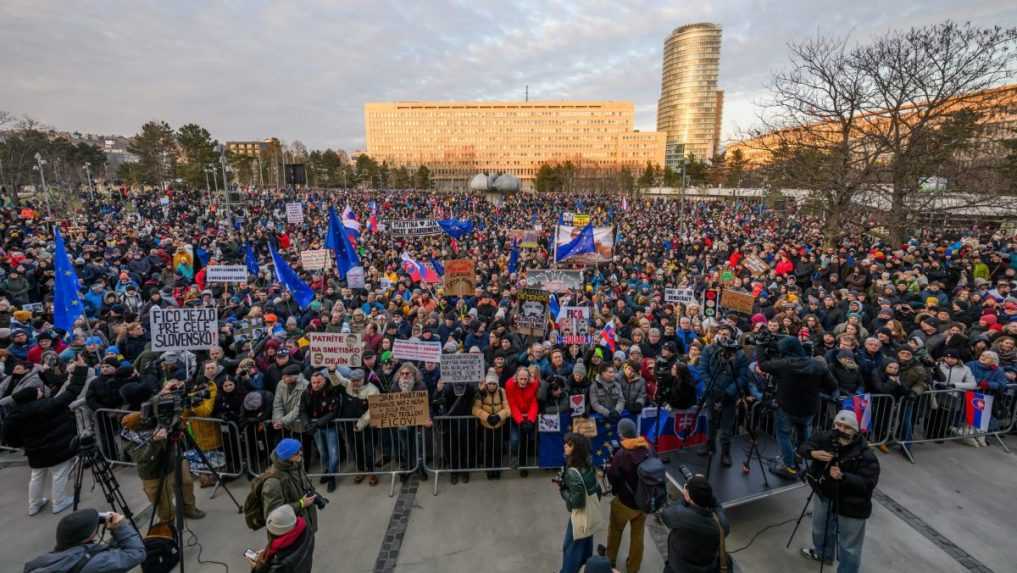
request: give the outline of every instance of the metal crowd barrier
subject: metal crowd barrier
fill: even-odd
[[[539,470],[538,457],[539,434],[536,427],[529,433],[523,432],[511,421],[496,429],[490,429],[483,426],[475,416],[435,416],[429,433],[432,456],[423,460],[424,470],[434,475],[433,494],[437,495],[439,478],[442,473],[507,471],[514,470]]]
[[[886,445],[894,438],[898,416],[896,415],[897,401],[893,396],[886,394],[871,394],[858,396],[863,400],[867,398],[869,402],[869,421],[867,431],[863,428],[869,445],[876,447]],[[831,397],[822,396],[819,410],[813,420],[813,431],[822,431],[831,429],[836,413],[844,408],[843,400],[854,396],[841,396],[839,400],[835,400]],[[860,405],[863,412],[865,405]]]
[[[424,449],[424,428],[411,427],[378,429],[368,426],[361,430],[356,429],[357,418],[334,419],[328,426],[314,433],[298,432],[284,428],[275,430],[269,420],[259,427],[245,428],[244,436],[250,445],[247,450],[249,469],[254,476],[270,468],[270,456],[279,440],[286,438],[298,439],[303,444],[305,464],[309,477],[390,476],[389,496],[395,495],[396,476],[410,474],[421,466]],[[333,467],[325,467],[318,445],[319,441],[326,451],[334,448],[337,460]]]
[[[1017,420],[1017,385],[1010,384],[1003,390],[984,393],[993,397],[991,407],[971,405],[972,415],[978,410],[980,416],[990,416],[985,431],[974,427],[968,421],[968,391],[956,389],[943,389],[931,390],[901,399],[896,412],[897,427],[894,438],[896,443],[900,444],[906,457],[914,464],[915,460],[911,445],[933,442],[994,439],[1009,454],[1009,449],[1003,441],[1001,435],[1012,431]]]

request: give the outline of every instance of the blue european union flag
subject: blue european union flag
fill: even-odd
[[[351,242],[348,229],[340,223],[333,207],[329,207],[329,225],[325,240],[325,247],[333,250],[340,279],[345,279],[350,269],[360,265],[359,258]]]
[[[70,332],[73,328],[75,320],[85,312],[79,293],[79,281],[74,268],[68,255],[64,241],[59,229],[54,228],[55,251],[54,262],[55,279],[54,298],[54,326],[66,332]]]
[[[249,274],[257,277],[259,274],[260,268],[255,254],[253,248],[249,243],[245,243],[245,262]]]
[[[444,275],[444,270],[443,266],[440,261],[433,257],[431,257],[430,262],[437,275],[440,277]]]
[[[299,277],[286,262],[277,252],[274,246],[270,241],[269,246],[270,252],[274,265],[277,280],[288,289],[301,309],[305,309],[311,303],[314,298],[314,293],[310,287],[299,278]]]
[[[508,270],[510,274],[517,272],[519,255],[519,244],[518,240],[512,242],[513,243],[509,261],[508,264]]]
[[[586,253],[591,253],[595,252],[595,247],[594,234],[592,222],[584,227],[576,237],[567,243],[557,248],[555,254],[555,261],[562,261],[568,258]]]

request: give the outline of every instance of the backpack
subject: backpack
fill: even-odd
[[[175,527],[168,523],[161,523],[153,527],[150,526],[148,533],[143,540],[145,551],[145,559],[141,565],[142,573],[169,573],[177,567],[180,559],[179,549],[176,542],[177,537]],[[155,514],[155,508],[152,509],[153,517]]]
[[[251,484],[251,488],[244,502],[243,511],[246,524],[250,529],[255,531],[260,529],[266,525],[266,515],[264,514],[263,493],[264,483],[271,478],[279,479],[273,468],[270,468],[254,478]]]
[[[637,467],[637,485],[633,495],[638,510],[647,514],[652,514],[662,509],[667,504],[666,475],[666,467],[658,457],[652,455],[642,461]]]

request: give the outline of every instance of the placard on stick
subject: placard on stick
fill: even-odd
[[[308,350],[312,367],[334,367],[343,366],[356,368],[361,366],[363,347],[361,334],[339,333],[310,333],[310,343]]]
[[[248,277],[247,267],[244,265],[211,265],[207,267],[205,278],[206,283],[237,283],[246,282]]]
[[[752,314],[754,303],[754,298],[752,294],[748,292],[732,290],[733,289],[723,289],[720,300],[719,306],[733,311],[748,315]]]
[[[169,308],[165,309],[154,307],[150,310],[151,351],[192,350],[206,350],[218,345],[219,332],[218,328],[217,309],[213,307],[191,308]]]
[[[445,271],[444,278],[444,292],[445,296],[475,296],[476,292],[476,283],[475,264],[472,259],[457,259],[445,261],[444,266]]]
[[[394,428],[412,426],[422,426],[430,419],[428,395],[426,391],[414,391],[412,392],[397,392],[372,395],[368,397],[370,417],[370,426],[376,428]]]
[[[286,203],[286,214],[287,222],[291,224],[302,224],[304,221],[304,212],[302,203]]]

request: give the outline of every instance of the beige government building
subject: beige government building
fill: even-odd
[[[428,166],[436,183],[445,186],[462,186],[477,173],[512,174],[522,180],[524,187],[530,187],[541,164],[570,161],[580,167],[601,170],[644,167],[648,162],[663,166],[665,153],[665,133],[634,130],[634,104],[621,101],[536,101],[526,102],[478,101],[466,102],[444,101],[368,102],[364,107],[367,153],[375,160],[399,166]]]

